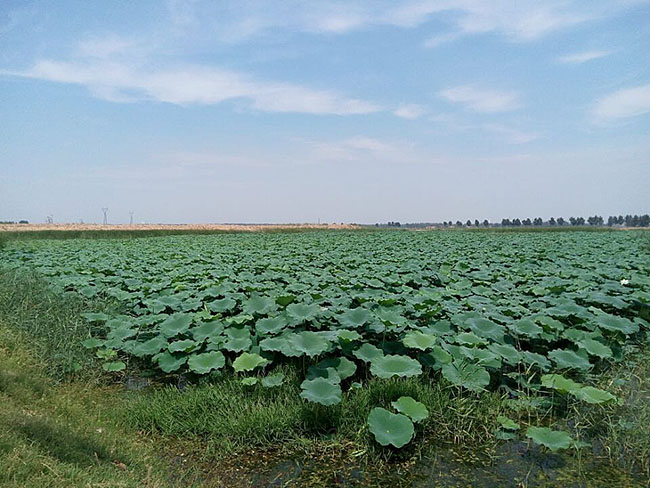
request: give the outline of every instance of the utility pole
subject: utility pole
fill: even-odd
[[[102,207],[103,217],[103,224],[106,225],[107,225],[107,216],[108,208],[104,207],[103,209]]]
[[[133,217],[134,213],[132,210],[130,213],[129,211],[130,219],[130,225],[133,225]]]

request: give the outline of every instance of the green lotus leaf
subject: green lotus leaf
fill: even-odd
[[[283,307],[285,307],[291,303],[296,299],[296,296],[291,294],[282,294],[284,295],[279,295],[275,297],[275,302],[279,305]]]
[[[497,420],[501,426],[501,428],[508,430],[518,430],[521,426],[516,422],[507,417],[499,415],[498,417],[497,415]]]
[[[420,331],[412,331],[405,335],[402,341],[405,346],[425,351],[432,348],[437,342],[437,337],[433,335],[426,334]]]
[[[339,382],[353,376],[355,374],[357,367],[355,363],[344,357],[338,358],[329,358],[320,362],[314,367],[310,368],[312,377],[325,377],[335,382]],[[330,374],[332,370],[338,378],[332,378]]]
[[[607,314],[597,315],[595,320],[599,327],[609,331],[620,332],[626,335],[634,334],[639,331],[639,325],[627,319]]]
[[[182,340],[169,343],[168,349],[171,353],[182,352],[190,352],[196,348],[199,345],[194,341],[188,339],[186,340]]]
[[[297,351],[310,357],[313,357],[323,353],[328,349],[330,342],[321,335],[315,332],[307,331],[303,331],[303,332],[291,334],[289,337],[292,347]]]
[[[374,435],[375,439],[380,445],[385,446],[392,445],[397,448],[401,448],[410,442],[414,435],[414,427],[413,423],[407,416],[400,414],[394,414],[383,408],[375,406],[372,410],[368,418],[369,431]]]
[[[313,320],[315,318],[321,313],[321,309],[319,305],[315,304],[296,303],[287,306],[286,310],[289,317],[294,320],[298,323],[302,323]]]
[[[480,366],[460,360],[455,360],[442,366],[442,375],[452,384],[463,387],[471,391],[482,391],[490,382],[490,375],[486,369]]]
[[[253,386],[257,384],[258,382],[258,378],[256,377],[246,377],[241,380],[241,383],[245,386]]]
[[[191,314],[177,313],[170,316],[159,325],[159,329],[162,335],[168,338],[176,336],[185,332],[188,330],[193,318]]]
[[[312,380],[306,380],[301,383],[301,391],[300,396],[306,400],[324,405],[331,405],[340,403],[342,392],[339,384],[333,383],[324,378],[318,377]]]
[[[511,325],[511,329],[518,335],[533,338],[539,337],[544,330],[532,320],[525,318],[519,320],[515,322]]]
[[[262,357],[257,354],[244,352],[233,362],[233,367],[236,372],[251,371],[258,367],[268,364],[268,360]]]
[[[430,415],[425,405],[408,396],[402,396],[397,401],[390,403],[394,408],[401,413],[406,415],[414,422],[419,422],[425,419]]]
[[[225,332],[227,338],[223,345],[226,350],[237,352],[248,350],[252,344],[251,336],[248,329],[244,328],[228,327]]]
[[[382,350],[368,343],[365,343],[355,351],[353,353],[354,356],[361,360],[365,362],[370,362],[377,358],[382,357],[384,354]]]
[[[104,342],[103,340],[96,338],[91,338],[84,340],[82,343],[83,346],[88,349],[92,349],[97,348],[103,346]]]
[[[371,362],[370,370],[372,374],[381,378],[386,379],[393,377],[393,376],[406,377],[416,376],[422,374],[422,369],[421,365],[418,361],[407,356],[395,355],[388,355],[374,358]]]
[[[548,353],[548,357],[555,362],[558,368],[563,369],[568,369],[589,370],[592,366],[589,361],[589,360],[572,350],[566,349],[557,349]]]
[[[362,335],[355,331],[346,329],[342,329],[338,331],[337,330],[338,339],[344,341],[350,342],[360,340],[363,338]]]
[[[157,335],[156,337],[140,343],[133,348],[132,354],[138,357],[157,354],[159,352],[164,348],[166,348],[168,344],[166,339]]]
[[[375,310],[376,317],[380,320],[386,325],[393,326],[401,326],[406,325],[408,321],[404,316],[400,314],[400,311],[392,308],[385,307],[381,307]]]
[[[263,297],[258,295],[254,295],[249,298],[243,305],[243,311],[248,314],[252,314],[265,315],[277,309],[277,304],[272,298],[268,297]]]
[[[464,346],[459,346],[464,358],[471,360],[470,362],[481,365],[481,366],[496,369],[500,369],[502,365],[501,357],[497,354],[489,350],[476,347],[469,348]]]
[[[279,315],[274,317],[264,318],[257,321],[255,326],[257,333],[262,335],[271,334],[277,334],[283,331],[287,327],[288,323],[286,319],[283,315]]]
[[[92,323],[100,323],[108,321],[111,317],[103,313],[82,313],[81,315],[87,322]]]
[[[113,341],[117,343],[121,342],[128,338],[135,336],[137,334],[137,330],[131,329],[128,324],[121,327],[112,329],[107,335],[107,341]]]
[[[546,427],[538,427],[530,426],[526,432],[526,436],[538,444],[545,446],[554,452],[561,449],[566,449],[572,446],[573,440],[567,432],[561,431],[556,431]]]
[[[584,348],[589,354],[602,358],[609,358],[613,357],[613,353],[610,347],[607,346],[595,339],[585,338],[578,342],[579,346]]]
[[[502,342],[504,337],[504,327],[497,324],[487,319],[480,317],[473,317],[466,320],[464,324],[467,327],[476,335],[483,338],[491,339],[497,342]]]
[[[435,345],[432,350],[429,354],[434,360],[437,365],[441,365],[451,363],[453,359],[452,355],[446,350],[439,345]]]
[[[103,369],[108,372],[118,372],[123,370],[126,368],[126,364],[122,361],[115,361],[111,362],[105,363],[102,366]]]
[[[466,332],[456,335],[456,342],[460,344],[475,345],[484,344],[485,340],[471,332]]]
[[[508,344],[501,344],[493,343],[488,346],[489,350],[503,358],[507,363],[511,365],[515,365],[521,361],[521,353],[514,347]]]
[[[212,351],[204,353],[191,355],[187,362],[190,370],[198,374],[206,374],[213,370],[217,370],[221,368],[225,365],[225,357],[220,351]]]
[[[224,313],[229,312],[235,309],[237,305],[236,301],[230,298],[224,298],[217,300],[213,301],[207,304],[209,310],[215,313]]]
[[[371,313],[367,308],[359,307],[354,309],[348,310],[341,314],[336,316],[336,318],[343,327],[354,328],[360,327],[364,325],[369,322],[372,317]]]
[[[593,404],[598,404],[617,401],[617,397],[610,393],[604,390],[589,386],[585,386],[572,393],[577,398],[588,403]]]
[[[157,362],[159,367],[166,373],[170,373],[176,371],[182,367],[187,361],[188,357],[184,355],[180,356],[175,356],[166,351],[158,354],[154,358]]]
[[[262,386],[266,388],[271,388],[281,386],[284,380],[284,373],[275,373],[277,374],[270,375],[262,378],[261,381]]]
[[[536,365],[542,371],[548,371],[551,367],[551,362],[545,357],[543,355],[528,351],[521,351],[522,362],[531,365]]]
[[[212,322],[207,322],[197,327],[190,329],[189,332],[192,336],[194,340],[200,343],[211,337],[216,336],[222,333],[224,329],[224,325],[222,323],[215,321],[210,321]]]
[[[556,390],[565,393],[573,393],[578,390],[582,387],[582,385],[570,379],[558,374],[546,374],[541,377],[541,382],[542,386]]]

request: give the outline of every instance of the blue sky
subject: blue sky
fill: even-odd
[[[521,1],[445,0],[412,2],[296,1],[48,1],[2,0],[0,8],[0,220],[22,218],[41,223],[51,213],[57,222],[101,222],[101,207],[109,207],[109,222],[127,222],[132,211],[136,222],[326,222],[429,221],[645,213],[650,210],[650,1]]]

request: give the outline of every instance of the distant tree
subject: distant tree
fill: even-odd
[[[468,219],[465,225],[469,227],[473,224],[472,223],[471,220]]]
[[[490,225],[488,220],[486,218],[483,222],[483,226],[485,227],[489,227],[489,225]]]
[[[638,227],[639,225],[639,217],[638,215],[634,215],[632,219],[632,226],[634,227]]]
[[[645,214],[639,217],[639,226],[644,227],[650,227],[650,215],[646,214]]]
[[[619,215],[617,219],[617,224],[622,225],[625,223],[625,220],[623,216],[621,215]]]
[[[538,217],[533,220],[533,225],[536,226],[542,226],[543,224],[543,219]]]
[[[522,223],[524,226],[531,226],[532,224],[532,222],[530,218],[527,218],[523,220]]]
[[[522,224],[521,220],[518,218],[512,220],[512,225],[515,226],[521,226]]]
[[[556,220],[558,226],[562,226],[566,223],[563,217],[558,217]]]
[[[607,222],[607,226],[611,227],[616,224],[617,220],[618,219],[614,216],[609,216]]]
[[[570,225],[573,226],[577,225],[576,220],[576,218],[574,217],[570,217],[569,220]]]
[[[504,218],[501,222],[501,226],[505,226],[504,227],[512,225],[509,219]]]
[[[27,224],[29,223],[28,220],[21,220],[17,223],[22,224]]]
[[[554,226],[556,225],[556,221],[554,217],[551,217],[548,222],[550,226]]]
[[[585,219],[583,217],[580,217],[576,218],[576,225],[581,226],[583,226],[585,223]]]
[[[630,227],[632,226],[632,219],[633,219],[632,215],[626,215],[624,219],[624,222],[625,226]]]
[[[463,223],[461,221],[457,220],[455,225],[458,227],[463,227]]]
[[[474,224],[474,226],[479,227],[480,223],[478,219],[475,219]]]

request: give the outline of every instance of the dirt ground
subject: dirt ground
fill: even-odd
[[[231,231],[245,231],[252,232],[273,229],[351,229],[359,227],[352,224],[238,224],[117,224],[102,225],[98,224],[60,223],[62,224],[0,224],[0,231],[14,232],[35,231],[131,231],[154,230],[178,230]]]

